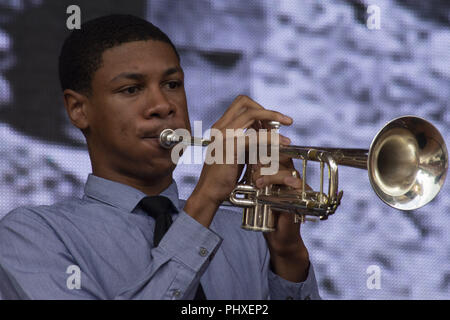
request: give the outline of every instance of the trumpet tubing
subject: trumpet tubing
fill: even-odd
[[[442,136],[432,124],[422,118],[411,116],[404,116],[388,122],[373,139],[369,149],[334,148],[303,146],[280,146],[280,152],[292,158],[303,160],[302,174],[303,186],[301,193],[284,186],[272,185],[259,190],[251,179],[251,171],[247,171],[246,184],[238,184],[230,195],[229,200],[233,205],[244,208],[242,227],[248,230],[270,232],[276,229],[273,210],[295,213],[296,221],[302,222],[317,218],[324,220],[338,209],[343,193],[338,188],[338,166],[342,165],[367,170],[371,185],[378,197],[389,206],[401,210],[412,210],[420,208],[434,199],[439,192],[445,180],[448,168],[448,151]],[[307,179],[306,170],[308,161],[320,162],[320,191],[307,191],[305,187]],[[161,133],[160,144],[168,149],[181,141],[181,137],[176,136],[173,130],[167,129]],[[188,142],[192,145],[207,146],[210,141],[192,137]],[[323,189],[326,169],[328,174],[328,189],[326,193]],[[279,129],[279,122],[270,122],[273,129]]]

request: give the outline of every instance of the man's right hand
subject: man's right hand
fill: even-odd
[[[275,111],[267,110],[247,96],[238,96],[233,102],[221,118],[211,127],[218,130],[222,133],[223,141],[223,152],[224,164],[204,164],[199,180],[193,192],[187,201],[184,210],[195,219],[208,228],[215,213],[222,202],[226,200],[235,187],[238,180],[241,175],[244,165],[235,163],[231,164],[225,163],[226,156],[226,129],[238,129],[259,128],[261,123],[271,121],[277,121],[284,125],[291,125],[293,120],[289,117]],[[280,144],[289,144],[290,140],[280,135]],[[233,159],[238,159],[238,151],[235,144]],[[248,148],[248,141],[246,141],[246,147]]]

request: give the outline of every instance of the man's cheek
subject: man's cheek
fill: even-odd
[[[122,121],[116,124],[116,128],[117,126],[119,128],[118,132],[119,136],[118,138],[128,139],[132,136],[131,132],[135,132],[137,130],[133,130],[131,121],[124,120],[126,118],[119,114],[117,114],[117,118],[122,120]],[[137,135],[134,136],[137,137]]]

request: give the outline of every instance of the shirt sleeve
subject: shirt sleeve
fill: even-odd
[[[43,219],[27,209],[14,210],[0,221],[0,299],[7,299],[119,299],[193,299],[200,277],[207,268],[212,257],[220,245],[222,240],[219,236],[183,212],[181,212],[161,241],[158,247],[152,249],[152,259],[138,281],[121,290],[113,297],[108,297],[100,284],[96,282],[95,270],[90,270],[86,265],[74,259],[54,229]]]
[[[209,265],[214,255],[222,242],[222,238],[210,229],[205,227],[198,222],[182,210],[161,241],[158,247],[153,249],[153,263],[147,274],[142,277],[142,281],[129,288],[127,288],[119,294],[118,298],[125,299],[193,299],[201,277]],[[152,284],[148,285],[149,279],[151,279]]]
[[[64,245],[50,226],[46,224],[44,220],[35,215],[27,209],[19,208],[10,213],[0,221],[0,298],[9,300],[16,299],[41,299],[45,300],[58,299],[99,299],[106,298],[101,289],[88,270],[77,269],[78,265],[73,259]],[[77,285],[81,281],[83,290],[77,290]]]
[[[277,275],[270,270],[268,271],[269,283],[270,298],[273,300],[317,300],[321,299],[318,288],[317,282],[315,276],[314,269],[312,263],[310,263],[308,271],[307,279],[303,282],[297,283],[286,280]]]

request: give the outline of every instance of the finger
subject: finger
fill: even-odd
[[[292,170],[288,171],[284,170],[279,172],[279,174],[270,176],[261,176],[256,179],[255,183],[258,188],[263,188],[269,185],[275,184],[288,186],[298,190],[303,190],[303,182],[301,178],[292,176]],[[309,185],[305,184],[305,189],[308,190],[313,190]]]
[[[274,129],[273,126],[270,125],[269,126],[267,121],[264,122],[260,120],[256,120],[249,128],[253,129],[257,131],[261,129],[272,130]],[[287,146],[291,144],[291,140],[287,137],[281,134],[279,134],[280,139],[280,143]]]
[[[246,136],[245,147],[237,141],[235,141],[235,146],[237,142],[239,150],[239,155],[240,159],[245,159],[245,163],[254,165],[263,164],[267,167],[272,167],[276,161],[276,171],[286,169],[292,170],[295,169],[291,158],[280,153],[279,147],[282,145],[286,146],[291,143],[290,139],[284,136],[274,132],[263,134],[260,131],[258,135],[253,130],[253,133]],[[257,173],[261,172],[261,166],[258,167]],[[264,173],[268,174],[270,173],[266,172]]]
[[[278,172],[286,171],[287,172],[291,174],[295,171],[296,172],[297,172],[295,168],[294,163],[292,158],[285,156],[281,156],[284,154],[280,153],[279,155],[278,166]],[[266,167],[267,167],[267,165],[263,166],[260,162],[254,165],[255,168],[253,176],[252,174],[253,181],[255,181],[260,177],[262,176],[261,169],[261,168]]]
[[[268,176],[265,176],[261,175],[260,170],[261,166],[258,166],[256,172],[254,172],[254,174],[253,178],[257,187],[260,188],[273,184],[284,184],[284,182],[285,178],[292,177],[292,170],[279,170],[277,174]]]
[[[263,126],[262,121],[258,120],[256,121],[249,127],[257,131],[263,128]]]
[[[223,146],[230,146],[234,147],[230,150],[238,150],[245,153],[252,152],[254,156],[261,155],[260,148],[267,148],[265,153],[268,157],[273,151],[272,146],[289,145],[292,141],[288,138],[275,132],[257,132],[254,130],[250,131],[250,130],[245,131],[242,129],[226,129],[225,132],[225,138]],[[289,158],[283,157],[283,161],[285,162]]]
[[[279,160],[278,164],[279,170],[288,170],[292,172],[292,171],[296,170],[294,164],[294,162],[292,158],[285,155],[281,152],[279,154]]]
[[[290,126],[293,122],[293,119],[281,113],[276,111],[263,109],[263,110],[249,109],[239,115],[236,119],[232,121],[231,126],[236,129],[241,128],[243,129],[248,128],[256,121],[277,121],[284,125]]]
[[[247,144],[253,141],[252,140],[262,146],[266,145],[269,146],[273,143],[277,145],[282,145],[287,146],[291,144],[291,140],[287,137],[276,132],[270,131],[264,131],[266,132],[260,131],[252,131],[247,130],[245,133],[245,136]],[[287,157],[283,155],[283,158]]]
[[[249,109],[264,110],[265,108],[247,96],[243,95],[238,95],[232,103],[228,109],[227,109],[222,117],[225,123],[228,123],[237,117],[241,114]]]
[[[284,184],[298,190],[303,190],[303,179],[298,177],[290,176],[291,177],[286,177],[284,180]],[[311,191],[313,190],[309,185],[305,183],[305,190],[307,191]]]
[[[287,137],[283,135],[279,134],[280,142],[280,144],[287,146],[291,144],[291,140]],[[286,157],[290,159],[292,159],[287,156],[283,155],[282,157]]]

